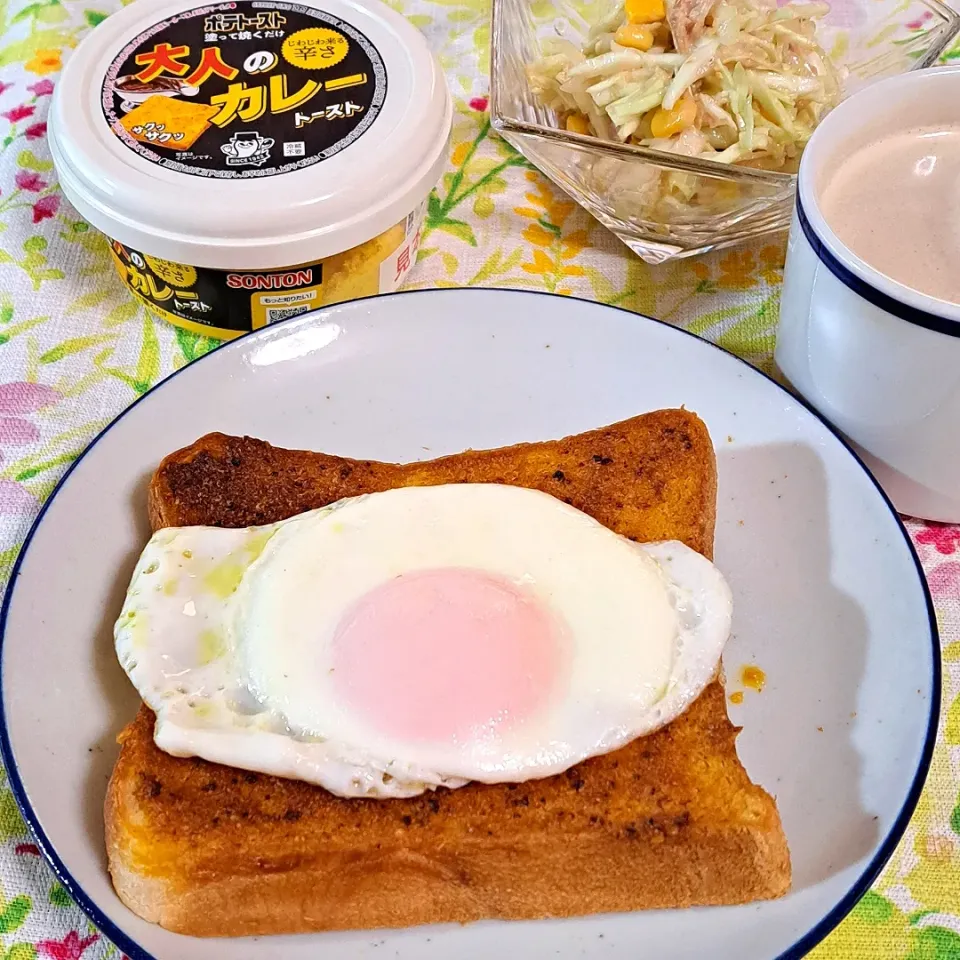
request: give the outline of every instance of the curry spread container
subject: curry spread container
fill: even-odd
[[[444,78],[421,33],[379,0],[239,0],[198,6],[196,0],[136,0],[100,24],[73,54],[58,85],[51,109],[49,139],[62,190],[84,218],[107,235],[117,270],[132,294],[155,313],[189,331],[225,339],[322,305],[395,289],[415,262],[426,199],[439,178],[445,162],[453,108]]]

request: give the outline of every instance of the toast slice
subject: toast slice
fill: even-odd
[[[199,936],[251,935],[500,918],[539,918],[636,909],[740,903],[783,895],[790,883],[790,858],[775,804],[740,765],[720,683],[713,682],[685,714],[665,729],[556,776],[520,784],[474,784],[408,799],[342,799],[309,784],[245,772],[197,759],[172,758],[153,743],[153,715],[146,706],[120,736],[121,751],[109,785],[105,808],[107,850],[113,882],[122,900],[137,914],[172,930]],[[271,522],[347,497],[404,485],[458,482],[502,482],[544,490],[588,513],[618,533],[639,541],[679,539],[708,557],[712,556],[717,476],[713,448],[703,421],[685,410],[662,410],[566,439],[452,456],[425,463],[394,465],[275,448],[260,440],[212,434],[164,459],[150,485],[150,514],[153,527],[196,524],[238,526]]]

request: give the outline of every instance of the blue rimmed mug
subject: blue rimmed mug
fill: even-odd
[[[942,67],[889,78],[864,88],[832,111],[819,126],[804,151],[799,172],[796,204],[790,232],[775,358],[780,373],[795,390],[850,439],[902,513],[934,520],[960,522],[960,304],[925,295],[874,269],[842,243],[823,215],[819,198],[841,159],[854,148],[891,129],[925,126],[955,126],[960,120],[960,67]],[[960,271],[960,182],[955,195],[944,199],[957,207],[957,266]]]

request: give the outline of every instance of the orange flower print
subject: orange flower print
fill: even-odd
[[[451,155],[451,163],[456,167],[460,167],[465,161],[470,154],[471,150],[475,145],[469,141],[463,141],[454,145]]]
[[[532,251],[532,261],[523,264],[522,268],[525,272],[538,275],[545,277],[553,271],[554,267],[554,262],[541,250],[537,249]]]
[[[701,261],[696,261],[690,264],[693,273],[700,282],[710,281],[710,271],[706,264]]]
[[[562,244],[562,253],[565,259],[569,259],[574,257],[583,251],[588,245],[588,235],[586,230],[580,230],[571,233],[564,237]]]
[[[528,242],[536,246],[545,247],[552,245],[556,236],[547,230],[538,223],[532,223],[522,231],[522,235]]]
[[[62,69],[61,52],[59,48],[52,48],[38,50],[33,57],[24,65],[26,70],[36,74],[41,75],[57,72]]]
[[[536,220],[544,218],[558,228],[562,228],[567,218],[576,209],[576,204],[571,201],[564,201],[556,197],[547,183],[536,173],[528,171],[525,177],[536,185],[535,192],[525,194],[525,199],[530,203],[530,207],[519,207],[514,210],[517,214]]]
[[[734,249],[717,260],[713,258],[691,262],[689,268],[696,280],[695,293],[715,293],[717,289],[736,290],[745,290],[753,288],[762,280],[771,285],[778,285],[782,279],[785,250],[784,245],[770,244],[760,249],[756,254],[750,249]],[[719,267],[719,274],[714,277],[712,269],[713,264]]]
[[[782,280],[784,263],[786,250],[783,244],[772,244],[764,247],[759,251],[760,269],[760,274],[768,284],[777,284]]]
[[[756,266],[753,254],[750,250],[733,250],[719,261],[720,273],[717,282],[720,288],[732,290],[743,290],[748,289],[756,285],[757,279],[755,275]]]
[[[536,173],[528,172],[526,176],[535,186],[535,190],[524,195],[528,205],[515,208],[515,214],[533,221],[524,228],[521,235],[531,245],[530,258],[520,266],[525,273],[540,277],[545,288],[558,294],[570,295],[573,291],[563,283],[570,278],[583,276],[585,272],[582,266],[572,262],[588,244],[587,230],[577,230],[564,234],[564,225],[576,208],[574,203],[557,197],[546,183]]]

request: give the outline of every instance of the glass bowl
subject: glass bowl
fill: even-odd
[[[491,63],[491,123],[504,138],[641,257],[652,264],[701,253],[788,228],[796,181],[795,173],[766,171],[677,156],[637,146],[609,142],[560,129],[556,115],[536,101],[528,84],[525,66],[539,57],[542,38],[558,32],[579,45],[589,26],[573,7],[559,0],[493,0]],[[939,0],[833,0],[831,12],[818,28],[819,39],[836,64],[846,68],[845,95],[874,80],[933,65],[960,30],[960,16]],[[641,187],[652,176],[683,175],[686,194],[692,198],[682,209],[650,203]],[[596,17],[597,3],[588,4]]]

